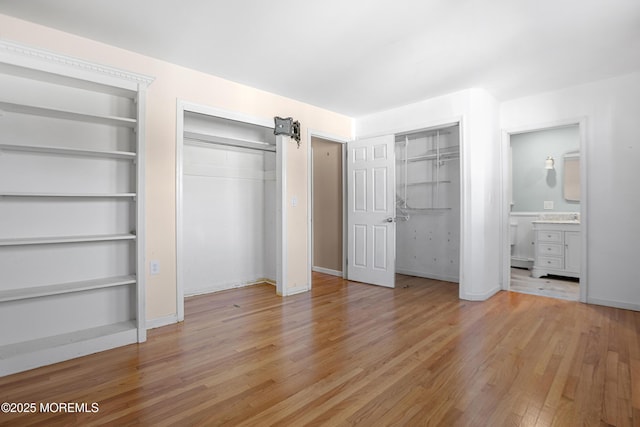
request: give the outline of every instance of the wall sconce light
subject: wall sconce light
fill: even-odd
[[[553,170],[554,168],[554,160],[552,156],[547,156],[546,160],[545,161],[545,165],[544,169],[549,170]]]

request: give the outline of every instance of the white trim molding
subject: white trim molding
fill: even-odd
[[[335,276],[339,277],[343,277],[343,271],[339,271],[322,267],[314,266],[312,269],[312,271],[321,273]]]
[[[497,293],[501,290],[499,286],[497,286],[486,292],[482,293],[467,293],[461,294],[461,299],[472,301],[484,301],[488,299]]]
[[[52,52],[47,50],[28,46],[6,40],[0,40],[0,62],[50,73],[63,75],[67,77],[79,78],[97,83],[135,90],[139,84],[147,86],[154,82],[154,77],[122,70],[117,68],[90,62],[77,58]],[[130,84],[122,84],[127,80]]]
[[[627,310],[640,311],[640,304],[631,303],[612,300],[596,298],[588,298],[586,302],[589,304],[599,305],[604,306],[618,308]]]
[[[148,320],[147,321],[147,330],[161,327],[173,324],[178,323],[178,319],[177,315],[173,314],[171,315],[165,316]]]
[[[184,136],[184,118],[185,112],[191,112],[237,121],[269,128],[273,128],[273,120],[260,117],[256,117],[233,111],[208,106],[177,99],[176,104],[176,252],[176,305],[177,321],[184,321],[184,284],[183,247],[184,243],[183,236],[183,158]],[[286,235],[287,226],[286,219],[286,144],[283,136],[277,136],[276,141],[276,181],[277,213],[280,217],[277,223],[276,290],[278,295],[287,295],[286,290],[287,254]]]

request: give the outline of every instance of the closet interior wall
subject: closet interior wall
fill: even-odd
[[[396,253],[396,272],[403,274],[455,282],[459,282],[460,222],[460,170],[459,125],[446,128],[396,135],[396,216],[397,220]]]
[[[184,128],[185,132],[183,158],[184,295],[192,295],[239,287],[266,281],[275,284],[276,270],[276,175],[275,137],[272,129],[195,113],[185,113]]]

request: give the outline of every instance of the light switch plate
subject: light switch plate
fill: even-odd
[[[544,201],[544,210],[550,210],[554,209],[554,202],[552,201]]]

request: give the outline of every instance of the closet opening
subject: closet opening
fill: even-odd
[[[183,110],[179,131],[178,175],[179,179],[178,198],[178,321],[184,318],[184,297],[259,284],[276,285],[282,270],[278,265],[282,261],[278,255],[281,211],[278,207],[279,200],[280,176],[277,170],[281,165],[272,123],[266,122],[253,123],[207,114],[207,108],[195,108]]]
[[[460,232],[461,200],[460,139],[459,124],[449,126],[400,134],[395,134],[396,175],[396,273],[406,275],[459,283],[460,271]]]

